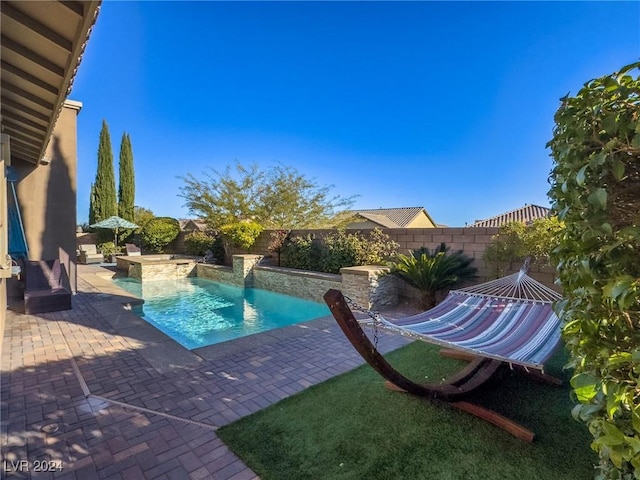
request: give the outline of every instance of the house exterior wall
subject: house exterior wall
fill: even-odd
[[[377,228],[381,228],[381,226],[380,225],[369,220],[363,220],[361,221],[356,221],[349,223],[346,227],[346,229],[350,230],[365,229],[365,230]]]
[[[426,214],[422,211],[418,216],[407,225],[407,228],[413,229],[414,228],[432,228],[436,227]]]
[[[29,163],[17,161],[13,164],[18,174],[16,185],[16,192],[21,211],[30,259],[35,260],[59,258],[66,267],[74,293],[77,285],[76,268],[76,191],[77,157],[77,116],[82,104],[76,102],[66,101],[57,121],[45,155],[50,163],[35,166]]]

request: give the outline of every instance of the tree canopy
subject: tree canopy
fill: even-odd
[[[180,178],[184,181],[180,194],[191,213],[206,220],[211,227],[217,229],[225,225],[249,221],[255,222],[268,229],[308,228],[325,226],[338,213],[352,206],[355,196],[343,197],[332,194],[332,185],[322,186],[291,166],[279,165],[263,168],[255,164],[245,166],[237,162],[221,171],[211,168],[198,177],[190,174]]]

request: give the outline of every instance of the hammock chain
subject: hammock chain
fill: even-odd
[[[366,314],[374,321],[372,322],[373,328],[373,341],[374,349],[377,350],[378,340],[379,339],[378,335],[379,331],[378,326],[381,321],[380,317],[379,312],[370,310],[365,308],[354,301],[350,297],[343,295],[344,298],[347,304],[352,310],[356,310]]]

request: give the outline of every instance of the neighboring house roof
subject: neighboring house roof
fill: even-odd
[[[525,204],[525,206],[484,220],[477,220],[469,227],[498,227],[511,222],[520,222],[528,224],[539,218],[547,218],[550,214],[551,209],[546,207],[530,204]]]
[[[180,219],[179,222],[180,229],[183,231],[205,231],[207,228],[205,222],[201,220],[187,219]]]
[[[423,207],[406,207],[402,208],[374,209],[355,210],[350,213],[357,215],[363,218],[386,228],[405,228],[409,226],[421,215],[425,216],[432,225],[437,225]]]
[[[86,44],[99,11],[100,1],[32,2],[21,1],[9,2],[3,1],[0,9],[2,30],[1,54],[2,62],[0,76],[2,80],[1,90],[2,104],[1,121],[2,133],[10,135],[11,157],[35,164],[47,161],[44,155],[59,113],[70,90]]]

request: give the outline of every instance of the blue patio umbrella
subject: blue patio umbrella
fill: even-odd
[[[114,230],[114,242],[117,251],[117,234],[119,228],[128,229],[134,229],[139,228],[139,226],[129,221],[117,216],[112,216],[104,220],[89,226],[92,228],[101,228],[110,229]]]

